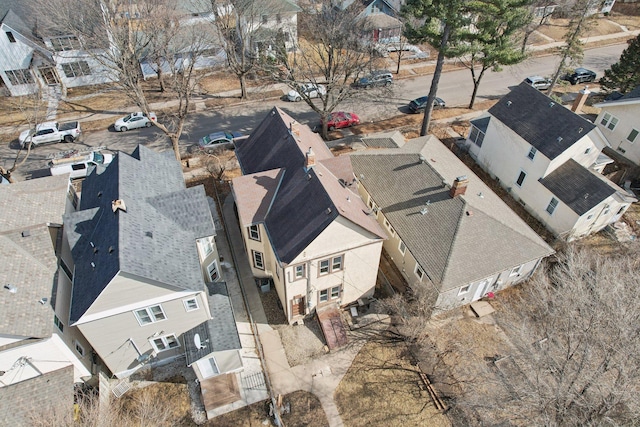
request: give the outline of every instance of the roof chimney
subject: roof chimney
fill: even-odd
[[[449,193],[452,198],[454,198],[460,195],[465,195],[466,191],[469,181],[466,175],[464,175],[456,178],[454,181]]]
[[[588,86],[585,86],[584,89],[580,90],[577,97],[574,102],[571,108],[571,110],[577,114],[579,114],[582,112],[582,108],[584,105],[586,100],[591,92],[589,91]]]
[[[305,166],[305,171],[308,171],[315,166],[315,155],[311,147],[310,146],[308,152],[306,152],[305,157],[306,155]]]

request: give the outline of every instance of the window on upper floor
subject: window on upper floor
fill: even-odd
[[[198,310],[199,308],[197,298],[193,297],[194,298],[190,298],[183,300],[184,307],[187,312],[192,311]]]
[[[84,348],[78,341],[74,341],[74,347],[76,351],[80,356],[84,357],[85,353],[85,349]]]
[[[16,40],[14,36],[11,31],[7,31],[5,32],[7,37],[11,44],[12,43],[16,43]]]
[[[640,131],[639,131],[636,129],[632,129],[628,136],[626,138],[628,142],[633,144],[636,140]]]
[[[65,331],[64,330],[64,326],[63,324],[57,316],[58,315],[54,315],[54,324],[58,329],[61,332]]]
[[[519,276],[521,272],[523,266],[521,264],[520,266],[514,267],[511,271],[508,277]]]
[[[253,263],[254,267],[260,269],[264,270],[264,263],[263,254],[262,252],[254,251],[252,249],[252,253]]]
[[[160,321],[165,320],[166,316],[160,304],[152,306],[140,309],[133,311],[138,321],[141,326]]]
[[[619,120],[614,116],[609,113],[605,113],[602,118],[600,124],[608,129],[613,131],[615,128]]]
[[[557,206],[559,202],[555,197],[552,197],[545,211],[551,215],[552,215],[557,207]]]
[[[480,130],[479,129],[472,125],[470,133],[469,140],[479,147],[481,147],[485,136],[485,133]]]
[[[81,48],[80,44],[77,38],[73,36],[61,36],[63,37],[58,37],[50,39],[54,51],[64,51],[77,50]]]
[[[335,272],[343,269],[343,255],[332,257],[333,258],[326,259],[319,261],[318,266],[318,275],[323,275]]]
[[[213,282],[217,281],[219,278],[219,274],[218,270],[217,261],[215,260],[207,266],[207,271],[209,278],[210,281]]]
[[[299,264],[301,265],[296,265],[294,268],[294,274],[295,278],[294,280],[300,279],[306,277],[306,264]]]
[[[527,158],[531,160],[533,160],[537,152],[537,149],[535,147],[531,147],[527,155]]]
[[[210,255],[213,251],[214,248],[213,243],[213,239],[209,237],[198,240],[198,244],[203,258],[205,258]]]
[[[250,239],[258,241],[260,241],[260,235],[259,226],[257,225],[251,225],[249,228],[249,235]]]
[[[164,336],[158,337],[151,340],[150,341],[154,349],[157,353],[170,349],[180,347],[179,342],[175,334],[169,334]]]
[[[584,154],[589,154],[591,152],[592,148],[593,147],[589,147],[585,149]]]
[[[471,286],[472,285],[468,284],[463,286],[459,289],[458,295],[464,294],[469,292]]]
[[[522,171],[520,171],[519,175],[516,181],[516,186],[517,184],[520,188],[522,186],[526,177],[526,172]]]

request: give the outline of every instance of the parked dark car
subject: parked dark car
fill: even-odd
[[[379,87],[383,86],[386,87],[390,86],[393,82],[393,78],[392,74],[388,71],[384,70],[377,70],[366,76],[361,78],[353,84],[358,88],[364,88]]]
[[[425,110],[426,105],[428,97],[424,96],[413,100],[409,103],[408,109],[413,113],[418,113]],[[446,107],[445,101],[438,97],[436,97],[433,104],[433,109],[440,109]]]
[[[596,78],[596,73],[590,70],[583,68],[576,68],[574,73],[563,76],[562,80],[568,81],[573,85],[580,83],[589,82],[593,82]]]

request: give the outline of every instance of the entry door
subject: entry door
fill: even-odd
[[[52,67],[41,67],[43,68],[39,68],[40,73],[47,85],[50,85],[59,84],[58,78],[54,68]]]
[[[305,313],[305,297],[303,296],[297,296],[292,298],[291,303],[291,309],[292,317],[306,314]]]
[[[485,293],[486,288],[488,284],[491,281],[488,279],[479,283],[474,296],[473,301],[476,301],[480,299]]]

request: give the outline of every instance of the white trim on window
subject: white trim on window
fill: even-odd
[[[194,311],[199,309],[198,299],[195,297],[192,298],[184,299],[183,302],[185,309],[187,312]]]
[[[527,175],[526,171],[522,170],[520,170],[520,172],[517,179],[516,179],[515,183],[518,187],[522,187]]]
[[[217,260],[213,260],[207,267],[207,272],[209,279],[209,281],[213,282],[218,280],[220,276],[217,264]]]
[[[551,215],[554,213],[559,203],[559,200],[554,197],[552,197],[546,209],[545,209],[548,214]]]
[[[626,140],[631,144],[635,143],[636,140],[640,132],[638,129],[633,128],[627,137]]]
[[[259,226],[257,225],[250,225],[248,229],[250,239],[258,241],[261,241],[260,234]]]
[[[318,291],[318,303],[324,303],[330,301],[336,300],[340,298],[342,293],[342,287],[339,285]]]
[[[140,309],[134,310],[134,314],[140,325],[142,326],[161,321],[167,318],[160,304],[151,306]]]
[[[339,255],[333,257],[321,260],[318,263],[318,276],[326,275],[334,272],[342,270],[344,267],[344,255]]]
[[[306,264],[300,264],[293,267],[294,276],[294,280],[296,280],[301,279],[306,277]]]
[[[399,243],[398,249],[402,255],[405,255],[406,251],[406,246],[402,240]]]
[[[207,237],[199,240],[198,239],[198,244],[203,258],[205,258],[210,255],[213,251],[213,243],[211,238]]]
[[[254,267],[259,269],[264,270],[264,260],[263,253],[261,252],[252,250],[252,254],[253,262]]]
[[[509,277],[520,276],[523,265],[519,265],[519,266],[513,268],[510,273],[509,276]]]
[[[613,131],[619,121],[619,119],[611,114],[607,112],[606,112],[603,116],[600,122],[600,124],[609,130]]]
[[[85,350],[83,346],[76,340],[74,340],[74,348],[77,353],[81,356],[84,357],[85,355]]]
[[[149,341],[154,349],[158,353],[171,349],[180,347],[180,344],[175,334],[168,334],[166,335],[151,339]]]
[[[472,285],[468,284],[463,286],[459,289],[458,295],[461,295],[469,292]]]
[[[424,277],[425,273],[423,269],[418,265],[416,265],[414,272],[421,282]]]
[[[527,155],[527,158],[532,161],[533,161],[537,152],[537,150],[536,148],[532,146],[529,151]]]
[[[64,331],[64,325],[57,316],[57,315],[54,314],[54,324],[59,331],[62,332]]]

